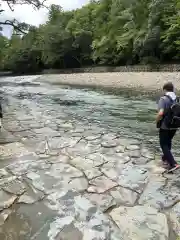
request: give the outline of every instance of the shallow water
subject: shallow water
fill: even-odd
[[[140,139],[148,144],[150,148],[154,148],[155,151],[159,150],[158,137],[158,133],[155,124],[155,119],[158,96],[156,95],[142,95],[141,92],[138,93],[131,90],[123,89],[116,91],[113,95],[113,91],[107,91],[107,89],[96,90],[80,87],[71,87],[65,86],[44,84],[31,81],[37,77],[33,76],[31,77],[25,77],[25,79],[18,79],[17,76],[14,83],[10,78],[4,78],[1,82],[1,90],[4,96],[10,95],[10,96],[23,101],[26,103],[28,101],[32,106],[37,106],[43,109],[46,108],[46,111],[53,116],[58,111],[63,113],[63,117],[67,120],[71,118],[75,121],[78,120],[84,123],[99,126],[109,130],[113,132],[117,132],[127,137],[138,139]],[[178,158],[180,151],[177,143],[180,139],[178,132],[174,141],[174,148],[173,150]]]

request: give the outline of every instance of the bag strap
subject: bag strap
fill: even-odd
[[[172,99],[169,95],[163,95],[168,98],[171,102],[172,103],[177,101],[177,98],[175,101],[173,100]]]

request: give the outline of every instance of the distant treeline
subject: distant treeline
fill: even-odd
[[[37,27],[30,27],[28,33],[21,36],[13,35],[10,40],[0,35],[0,69],[17,73],[27,73],[39,72],[43,69],[66,69],[79,68],[87,66],[118,66],[144,64],[177,63],[180,62],[180,0],[105,0],[93,1],[79,9],[70,11],[63,11],[61,7],[56,5],[51,5],[47,22]]]

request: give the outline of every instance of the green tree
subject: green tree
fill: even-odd
[[[37,28],[29,26],[24,23],[15,26],[14,34],[10,40],[0,37],[0,67],[6,69],[10,69],[17,72],[22,69],[26,72],[35,72],[45,68],[67,68],[80,67],[88,65],[110,65],[115,66],[120,65],[155,63],[178,61],[180,58],[179,49],[180,51],[180,0],[93,0],[88,4],[79,9],[70,11],[64,11],[59,5],[52,5],[49,9],[48,20]],[[28,2],[35,5],[36,7],[40,7],[42,3],[36,0],[32,1],[24,0],[13,2],[14,4]],[[21,33],[19,37],[14,35],[19,31],[19,26]],[[0,10],[1,15],[3,10]]]

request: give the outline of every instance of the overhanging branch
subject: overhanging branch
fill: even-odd
[[[31,5],[35,8],[38,9],[41,7],[47,7],[43,4],[47,1],[45,0],[4,0],[2,1],[6,2],[10,9],[11,9],[13,12],[14,8],[13,9],[14,5],[22,5],[26,4]]]
[[[26,34],[28,29],[29,25],[28,25],[24,23],[18,23],[16,20],[10,21],[11,20],[7,20],[3,22],[0,22],[0,26],[3,25],[13,26],[11,27],[15,28],[13,29],[20,33],[25,34]],[[24,29],[26,28],[27,30]]]
[[[27,4],[32,6],[36,9],[38,9],[42,7],[44,7],[48,8],[43,4],[47,1],[45,0],[2,0],[2,1],[7,3],[7,4],[11,10],[12,11],[14,11],[14,6],[20,4],[18,5],[22,5]],[[19,33],[26,34],[30,26],[28,24],[24,23],[19,23],[17,20],[13,19],[15,20],[10,20],[2,21],[0,22],[0,26],[5,25],[12,26],[16,32],[17,31]],[[0,9],[0,14],[5,11],[2,9]],[[1,3],[0,5],[1,8]],[[0,1],[1,2],[1,0]]]

